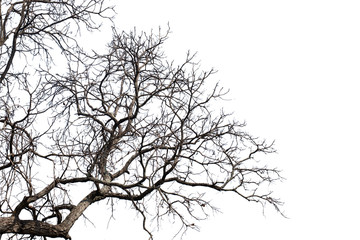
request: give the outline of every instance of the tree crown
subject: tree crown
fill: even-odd
[[[209,211],[216,209],[204,195],[207,189],[223,192],[232,192],[247,200],[273,205],[277,210],[280,203],[265,186],[269,183],[281,179],[278,169],[268,167],[259,158],[263,154],[274,153],[273,144],[253,137],[244,130],[245,124],[232,119],[232,115],[212,108],[211,104],[222,99],[226,92],[217,84],[211,86],[206,82],[216,71],[201,71],[194,55],[188,53],[182,64],[176,65],[167,59],[161,48],[170,33],[120,32],[113,30],[113,38],[105,53],[88,52],[81,48],[72,31],[85,27],[89,30],[100,28],[93,19],[107,17],[102,0],[67,1],[35,1],[1,1],[0,68],[0,122],[2,126],[0,133],[0,187],[1,203],[0,232],[33,238],[33,236],[70,238],[69,230],[91,204],[108,199],[112,201],[128,201],[143,218],[143,228],[152,237],[151,223],[155,220],[159,221],[165,216],[175,216],[182,224],[182,230],[196,227],[193,221],[207,218]],[[67,69],[58,69],[54,63],[50,47],[58,48],[67,62]],[[31,64],[24,68],[16,64],[24,62],[21,57],[39,57],[42,62],[38,66]],[[80,202],[74,201],[73,189],[81,188],[85,193]]]

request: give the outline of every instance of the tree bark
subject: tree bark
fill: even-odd
[[[68,230],[64,226],[58,225],[53,225],[45,222],[30,220],[22,220],[18,219],[13,216],[9,217],[4,217],[0,218],[0,233],[12,233],[25,234],[41,236],[52,237],[61,237],[67,239],[71,239],[68,234]]]

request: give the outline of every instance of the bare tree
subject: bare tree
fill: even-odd
[[[85,52],[76,41],[76,34],[80,29],[95,30],[100,28],[93,19],[109,19],[111,8],[105,8],[102,0],[63,0],[53,1],[37,0],[15,1],[5,0],[1,2],[0,28],[0,128],[0,233],[22,238],[59,237],[70,239],[69,232],[73,225],[93,203],[106,200],[129,202],[143,218],[143,228],[152,237],[151,222],[160,222],[165,216],[175,216],[182,225],[182,230],[196,227],[194,220],[206,219],[209,213],[215,209],[204,195],[207,189],[223,192],[232,192],[247,200],[273,205],[277,210],[280,202],[272,197],[267,184],[281,178],[277,169],[268,167],[260,158],[265,154],[274,152],[272,145],[253,137],[244,131],[244,124],[237,121],[220,109],[211,109],[213,101],[221,101],[226,92],[218,84],[212,85],[206,81],[215,71],[201,71],[192,54],[188,53],[182,65],[176,65],[166,59],[161,48],[169,33],[130,33],[113,31],[113,38],[105,54]],[[57,51],[67,62],[67,69],[56,68],[52,53]],[[75,202],[74,188],[77,194],[85,193],[81,201]]]

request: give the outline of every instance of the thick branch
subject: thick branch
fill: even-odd
[[[26,234],[39,236],[52,237],[59,237],[67,239],[71,239],[68,233],[68,229],[63,226],[57,225],[53,225],[45,222],[29,220],[19,220],[13,216],[11,217],[4,217],[0,218],[0,233],[9,233]]]

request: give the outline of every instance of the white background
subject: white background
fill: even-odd
[[[275,194],[285,202],[283,209],[288,219],[282,217],[270,209],[263,214],[261,206],[246,202],[232,195],[217,195],[214,201],[223,211],[200,223],[201,232],[190,231],[182,239],[250,239],[254,240],[267,239],[287,240],[308,239],[360,239],[358,227],[360,212],[359,177],[360,96],[359,92],[360,62],[360,2],[344,0],[263,0],[209,1],[189,0],[175,1],[141,0],[137,1],[116,1],[118,14],[116,21],[119,30],[129,30],[136,26],[138,30],[156,29],[161,25],[165,30],[168,22],[172,31],[166,47],[169,57],[182,60],[189,49],[197,53],[204,69],[214,67],[219,72],[213,77],[231,90],[226,108],[234,112],[238,120],[247,120],[249,133],[275,141],[278,153],[270,158],[283,172],[286,181],[273,187]],[[71,233],[74,239],[147,239],[147,235],[141,231],[141,221],[120,206],[115,210],[114,219],[107,228],[107,207],[93,205],[86,213],[96,226],[84,225],[83,220],[76,223]],[[156,239],[165,240],[172,239],[168,233],[171,226],[164,225]],[[96,38],[92,43],[99,45],[106,39],[105,33],[101,39]]]

